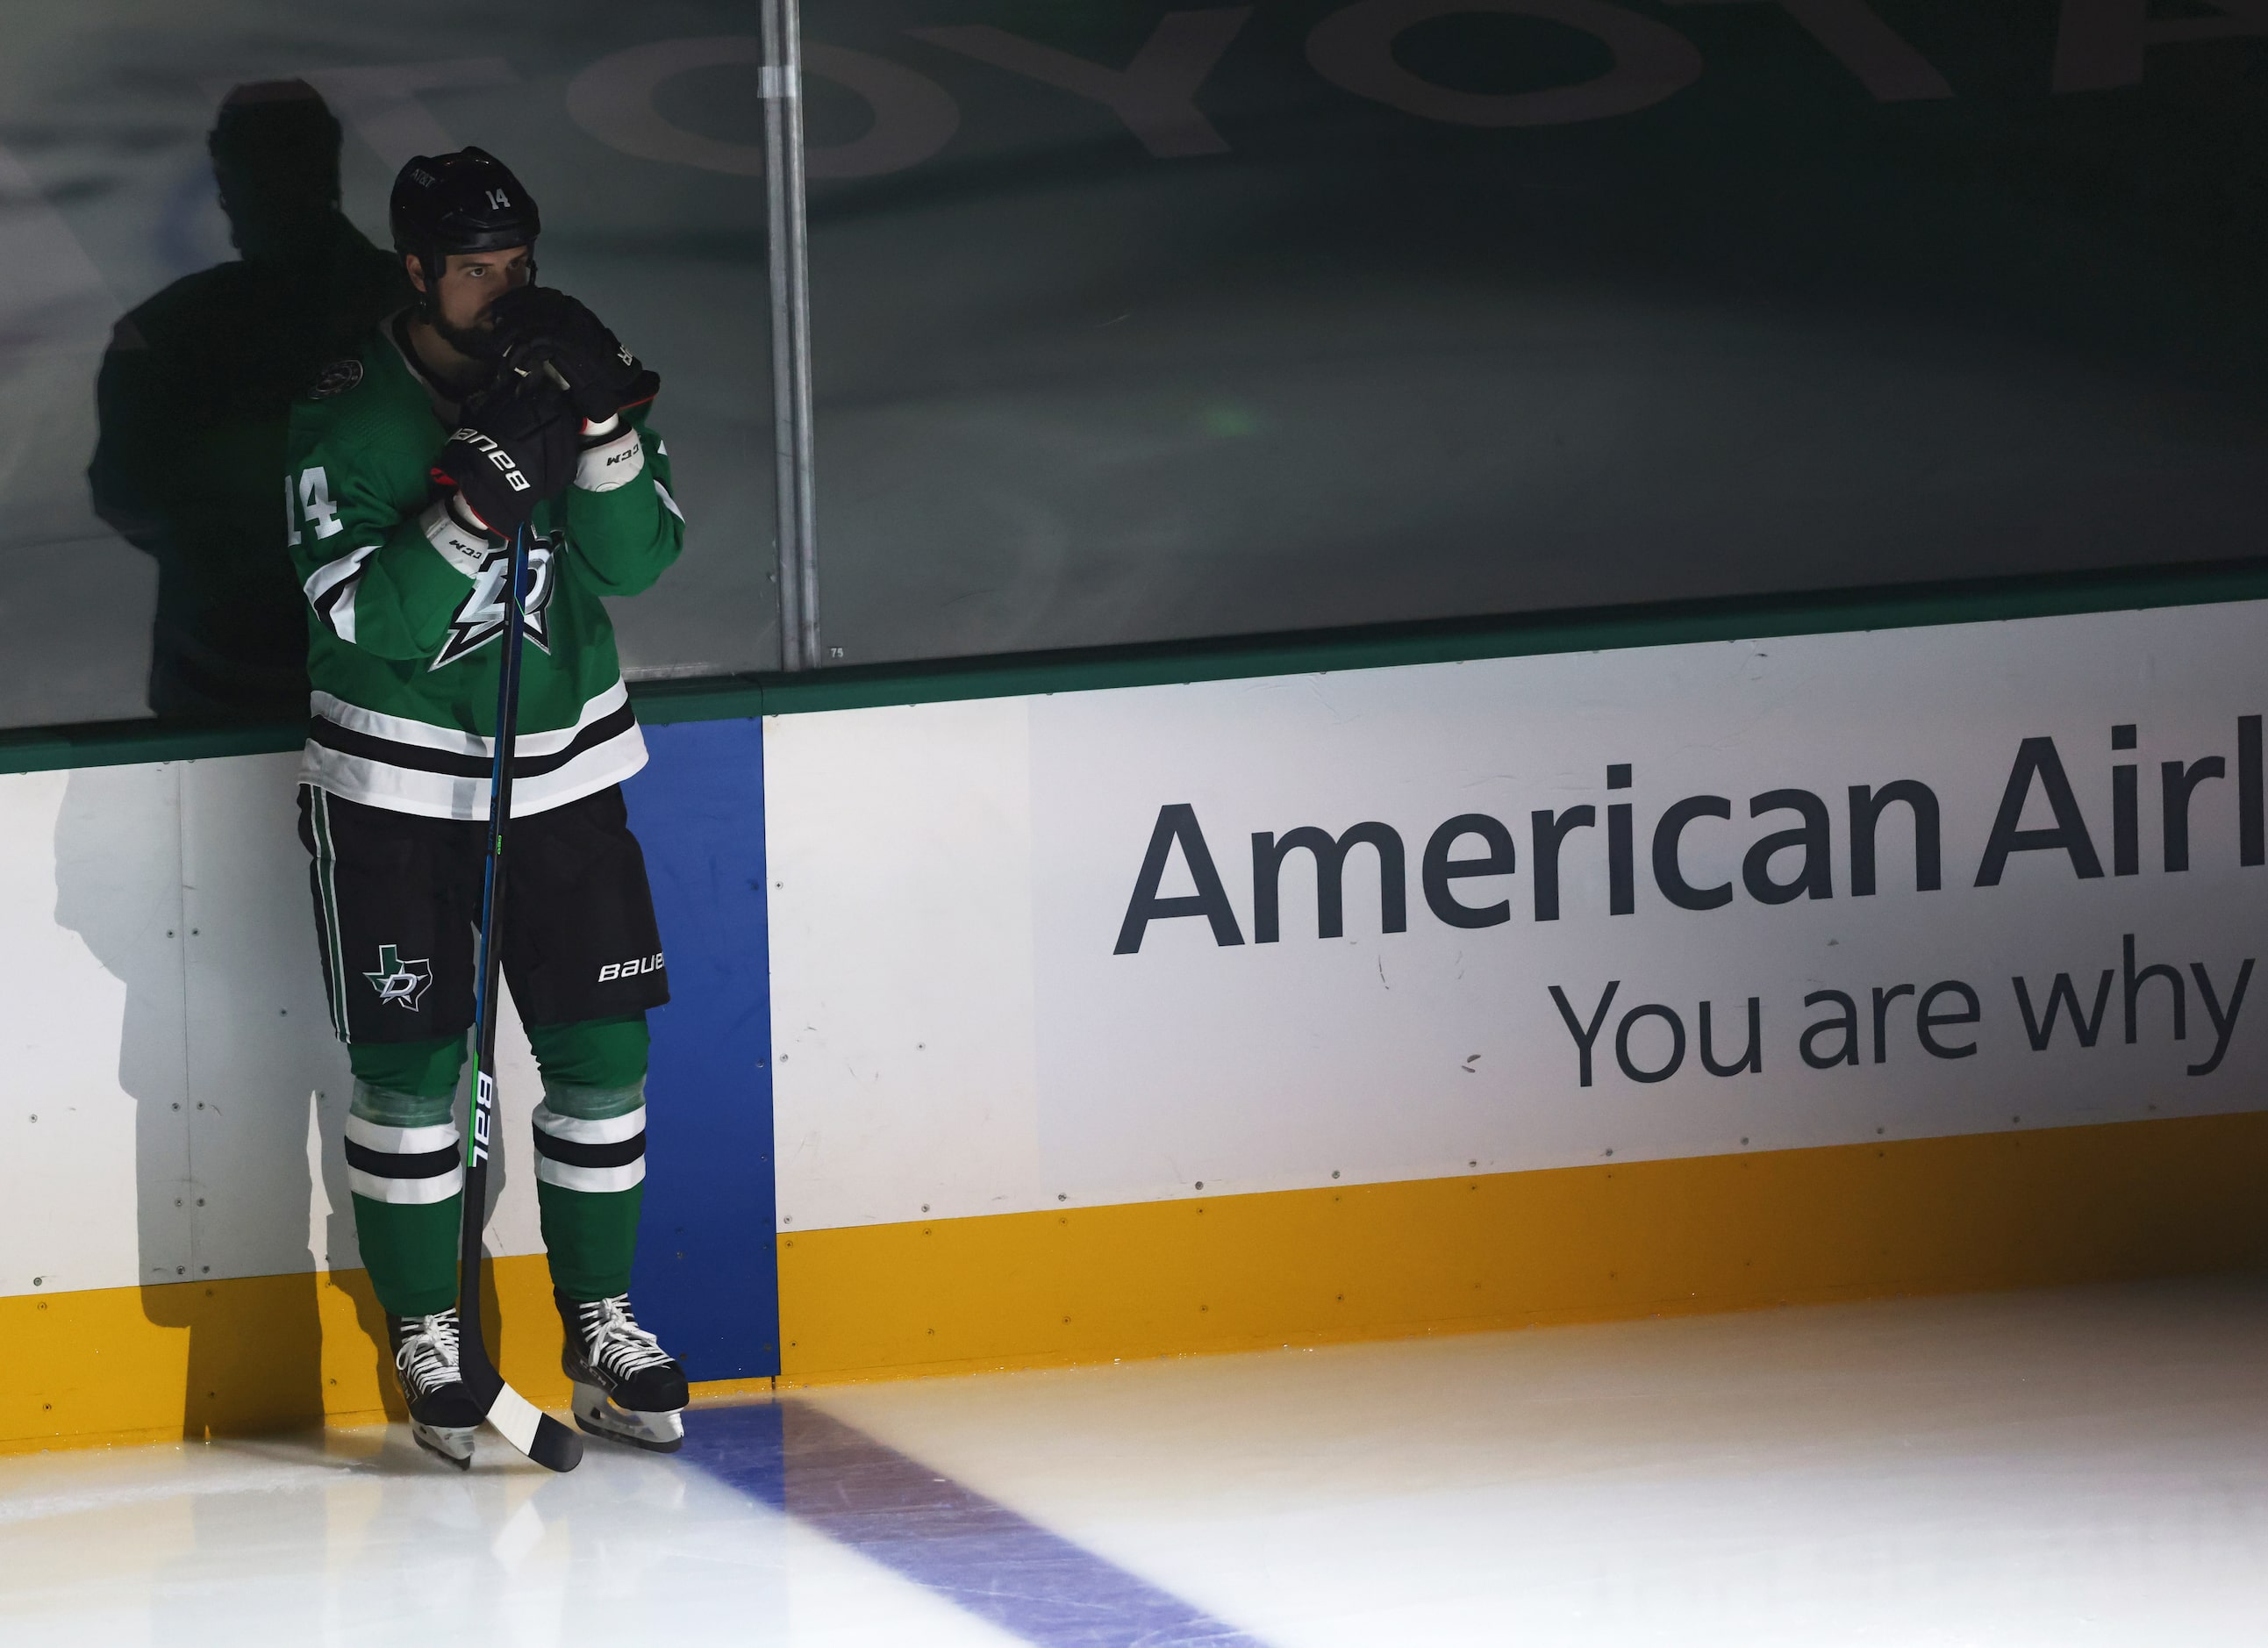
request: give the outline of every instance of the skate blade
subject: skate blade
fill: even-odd
[[[412,1421],[413,1438],[420,1447],[461,1471],[470,1471],[475,1433],[474,1428],[438,1427],[423,1424]]]
[[[573,1413],[578,1428],[587,1433],[654,1452],[677,1452],[683,1445],[682,1415],[676,1411],[646,1414],[626,1409],[614,1403],[600,1387],[578,1383],[574,1386]]]

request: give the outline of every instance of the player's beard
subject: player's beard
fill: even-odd
[[[427,322],[441,340],[461,354],[474,360],[492,365],[502,358],[503,346],[493,330],[485,326],[460,327],[451,321],[434,306],[426,318]]]

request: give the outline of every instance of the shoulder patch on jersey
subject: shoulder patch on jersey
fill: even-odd
[[[329,363],[320,369],[306,392],[307,398],[318,400],[335,397],[357,387],[364,377],[364,368],[361,359],[350,357]]]

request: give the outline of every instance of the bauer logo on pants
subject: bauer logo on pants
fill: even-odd
[[[597,982],[605,983],[664,971],[663,953],[657,953],[650,957],[605,964],[600,969]]]
[[[432,972],[430,960],[401,961],[396,945],[387,944],[379,947],[379,970],[363,974],[379,994],[381,1005],[391,1003],[400,1005],[413,1012],[418,1011],[420,1000],[431,980]]]

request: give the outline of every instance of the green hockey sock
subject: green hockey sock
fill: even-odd
[[[648,1034],[643,1015],[560,1025],[529,1027],[529,1038],[542,1070],[545,1097],[534,1112],[538,1207],[554,1285],[573,1301],[586,1301],[625,1293],[629,1287],[643,1194]]]
[[[357,1239],[365,1268],[383,1309],[395,1316],[421,1316],[444,1311],[456,1301],[463,1164],[452,1104],[466,1045],[462,1036],[430,1042],[353,1045],[349,1051],[355,1080],[346,1127],[346,1151]]]

